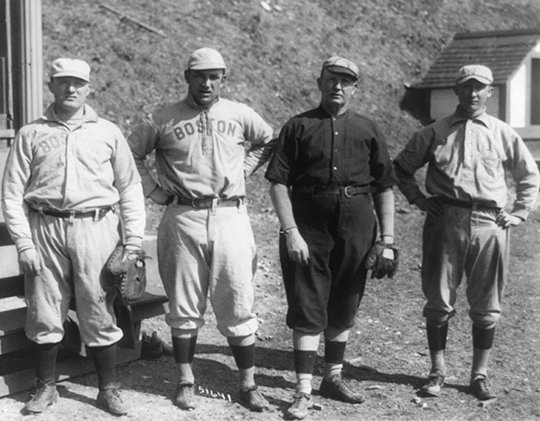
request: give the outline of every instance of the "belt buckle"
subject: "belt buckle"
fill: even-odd
[[[191,206],[196,209],[200,209],[201,207],[201,203],[202,203],[204,199],[200,199],[194,198],[191,201]]]
[[[348,198],[352,197],[354,195],[355,191],[356,190],[354,186],[345,186],[343,192],[344,190],[344,196]],[[351,193],[348,192],[351,191]]]

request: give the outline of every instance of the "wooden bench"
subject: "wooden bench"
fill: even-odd
[[[19,269],[16,250],[7,231],[6,224],[0,221],[0,397],[29,389],[34,385],[35,377],[35,371],[30,341],[25,336],[24,329],[26,314],[26,306],[24,296],[24,281]],[[143,246],[153,259],[148,266],[148,287],[143,297],[132,305],[135,337],[139,339],[134,348],[122,348],[121,343],[118,349],[118,363],[120,364],[139,359],[141,346],[140,336],[141,320],[163,314],[167,311],[167,299],[161,286],[157,273],[157,266],[155,254],[155,239],[150,239],[143,242]],[[81,343],[79,347],[80,351],[78,355],[71,350],[63,348],[59,356],[57,367],[59,380],[64,380],[70,377],[92,372],[94,368],[90,361],[84,357],[84,348]],[[76,311],[70,310],[70,318],[76,322]]]

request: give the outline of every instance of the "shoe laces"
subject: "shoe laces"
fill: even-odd
[[[48,384],[43,382],[39,382],[37,387],[36,388],[35,394],[32,395],[32,399],[35,400],[40,399],[47,391],[51,385]]]
[[[293,397],[293,403],[292,405],[293,407],[301,405],[304,400],[307,402],[308,402],[311,400],[311,396],[309,394],[305,393],[295,393]]]

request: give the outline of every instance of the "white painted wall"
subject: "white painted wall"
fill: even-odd
[[[507,97],[508,111],[508,118],[507,122],[514,128],[523,128],[527,126],[529,121],[528,114],[529,105],[528,85],[527,80],[530,79],[530,58],[528,64],[522,64],[518,70],[510,79],[508,83],[508,93]]]
[[[540,44],[539,42],[523,61],[522,65],[514,75],[509,79],[509,94],[507,104],[510,116],[509,119],[511,127],[514,127],[520,136],[525,139],[540,139],[540,125],[530,125],[530,110],[531,72],[531,58],[540,58]],[[540,149],[535,143],[534,149]],[[532,144],[528,145],[531,149]]]

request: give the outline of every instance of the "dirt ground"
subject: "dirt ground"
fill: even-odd
[[[309,413],[309,420],[527,420],[540,419],[540,369],[539,365],[540,287],[537,275],[540,271],[540,212],[534,212],[527,223],[513,230],[511,274],[505,296],[502,321],[497,331],[490,372],[492,384],[499,397],[495,401],[482,405],[467,391],[470,366],[470,324],[464,299],[458,301],[458,314],[451,322],[447,348],[448,378],[442,397],[429,399],[420,398],[415,394],[430,366],[425,337],[425,327],[421,312],[423,300],[419,286],[421,213],[398,200],[397,213],[397,234],[401,252],[400,271],[393,280],[370,281],[357,318],[356,326],[347,349],[344,376],[351,385],[365,393],[367,401],[360,405],[349,405],[321,398],[317,393],[322,371],[322,359],[317,360],[314,382],[315,401],[322,407]],[[142,420],[281,420],[293,392],[294,386],[290,333],[284,324],[285,302],[277,259],[276,235],[277,220],[263,194],[252,201],[252,221],[259,249],[258,273],[256,278],[257,312],[260,323],[257,357],[258,373],[257,378],[262,392],[271,403],[272,411],[260,414],[250,412],[235,402],[237,372],[225,340],[216,332],[213,314],[208,312],[208,324],[201,332],[196,356],[195,369],[198,385],[198,406],[194,411],[185,412],[173,406],[170,400],[176,384],[176,368],[172,357],[164,356],[156,361],[139,360],[118,368],[124,390],[123,395],[131,410],[123,419]],[[26,392],[0,399],[0,420],[102,420],[117,419],[95,407],[94,400],[97,392],[95,375],[91,374],[58,383],[61,400],[40,416],[24,416],[19,412],[30,394]],[[162,316],[144,321],[143,330],[150,332],[155,331],[168,342],[169,333]]]

